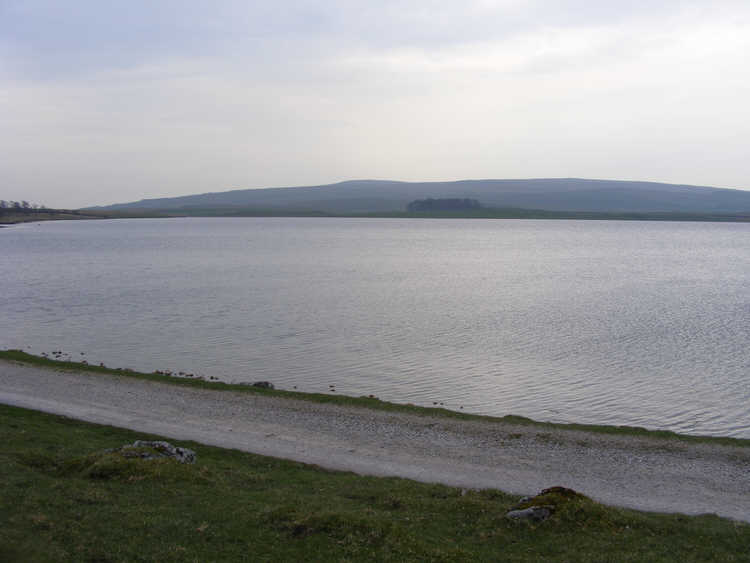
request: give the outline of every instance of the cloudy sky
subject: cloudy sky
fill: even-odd
[[[529,0],[394,1],[322,0],[317,1],[179,0],[0,0],[0,197],[71,207],[228,189],[318,184],[358,178],[433,180],[484,178],[572,177],[648,180],[750,189],[750,61],[750,3],[746,0],[619,0]]]

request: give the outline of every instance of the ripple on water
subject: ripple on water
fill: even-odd
[[[518,414],[540,419],[599,424],[628,424],[690,432],[750,437],[750,357],[747,289],[750,285],[750,225],[614,222],[315,220],[275,218],[238,220],[148,220],[45,225],[44,229],[3,229],[0,244],[6,265],[1,275],[5,304],[0,348],[85,351],[92,361],[143,370],[166,369],[214,375],[226,380],[271,380],[279,387],[325,392],[335,383],[337,393],[378,396],[387,400],[460,408],[491,415]]]

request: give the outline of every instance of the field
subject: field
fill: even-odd
[[[199,457],[194,465],[180,464],[175,461],[130,459],[104,450],[149,437],[133,432],[0,405],[0,454],[3,478],[0,484],[0,561],[344,561],[348,560],[479,561],[747,561],[750,554],[750,526],[712,516],[691,517],[648,513],[605,507],[582,497],[559,503],[551,519],[537,523],[511,521],[504,515],[519,499],[495,490],[463,490],[401,479],[364,477],[251,454],[188,443],[180,445],[194,449]]]

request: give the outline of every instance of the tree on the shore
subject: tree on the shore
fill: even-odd
[[[20,201],[8,200],[0,200],[0,210],[11,210],[17,212],[30,212],[38,210],[46,209],[47,208],[43,205],[35,203],[31,203],[25,200]]]

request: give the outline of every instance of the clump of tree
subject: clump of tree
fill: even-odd
[[[28,202],[24,200],[22,201],[12,201],[0,200],[0,209],[5,210],[11,210],[17,212],[28,212],[41,209],[45,209],[47,208],[43,205]]]
[[[481,205],[478,200],[467,198],[444,198],[438,199],[428,198],[410,202],[407,206],[407,212],[413,213],[420,212],[445,211],[463,211],[480,209]]]

